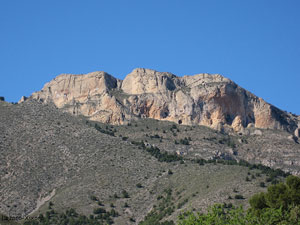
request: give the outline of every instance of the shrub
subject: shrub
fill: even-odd
[[[235,199],[244,199],[243,195],[237,194],[236,196],[235,194]]]
[[[129,195],[127,191],[123,189],[122,192],[122,197],[125,198],[129,198]]]
[[[142,188],[143,187],[141,183],[137,183],[139,184],[136,184],[137,189],[138,188]]]
[[[102,208],[97,208],[93,210],[94,215],[95,214],[99,214],[106,213],[106,210]]]
[[[251,197],[250,201],[249,199],[250,206],[254,209],[260,209],[260,210],[266,207],[267,207],[265,196],[265,194],[263,193],[258,193]]]
[[[98,201],[97,197],[93,195],[89,197],[91,198],[90,199],[94,201]]]
[[[161,137],[157,134],[156,134],[152,136],[151,134],[150,138],[159,138]]]
[[[180,144],[187,145],[189,145],[189,140],[185,137],[184,139],[180,139]]]
[[[115,209],[111,209],[110,214],[112,217],[116,217],[120,215],[119,214]]]
[[[128,140],[128,137],[122,137],[123,142],[124,141]]]
[[[104,204],[100,201],[98,201],[98,205],[100,206],[104,206]]]
[[[260,182],[259,186],[262,187],[266,187],[264,182]]]
[[[115,193],[113,197],[117,199],[118,198],[120,197]]]

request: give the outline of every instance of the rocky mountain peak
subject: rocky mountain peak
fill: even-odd
[[[64,74],[59,75],[54,79],[48,83],[47,82],[40,92],[33,93],[32,97],[44,101],[53,101],[59,108],[64,106],[67,104],[73,104],[73,102],[84,102],[94,96],[98,94],[105,93],[114,88],[116,88],[120,85],[120,81],[112,76],[102,71],[98,71],[82,75]]]
[[[173,81],[178,80],[176,76],[170,73],[168,73],[164,72],[164,73],[149,69],[137,68],[139,69],[134,69],[131,73],[126,76],[122,84],[121,88],[125,93],[138,95],[140,94],[153,93],[158,93],[163,92],[172,91],[176,89],[176,82]]]
[[[133,119],[144,118],[172,121],[180,124],[193,125],[205,125],[221,131],[228,131],[245,132],[246,127],[253,127],[285,130],[292,133],[298,128],[299,117],[287,113],[275,107],[242,88],[229,79],[217,74],[210,74],[206,73],[180,77],[168,72],[160,72],[150,69],[136,68],[121,81],[104,72],[95,72],[82,75],[63,74],[46,84],[42,90],[32,94],[31,98],[38,99],[44,102],[53,102],[58,108],[76,115],[82,115],[94,120],[107,123],[118,124],[126,123]]]

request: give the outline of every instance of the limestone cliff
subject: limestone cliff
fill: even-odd
[[[52,102],[59,108],[76,115],[83,115],[92,120],[114,124],[121,124],[126,123],[133,119],[143,118],[147,117],[159,120],[164,120],[173,121],[177,123],[191,125],[195,124],[208,126],[220,130],[232,130],[242,132],[245,128],[250,127],[264,128],[285,130],[289,132],[295,132],[298,127],[299,117],[282,111],[235,84],[234,82],[218,74],[200,74],[189,76],[178,77],[170,73],[162,72],[158,72],[154,70],[138,68],[127,75],[123,81],[115,78],[104,72],[95,72],[84,75],[76,75],[66,74],[60,75],[50,82],[46,84],[42,90],[32,94],[31,98],[38,99],[44,102]]]

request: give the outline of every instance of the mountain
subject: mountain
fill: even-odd
[[[232,131],[245,133],[245,128],[250,127],[269,129],[276,129],[299,133],[300,117],[283,111],[268,103],[237,85],[232,81],[218,74],[199,74],[192,76],[177,77],[173,74],[165,72],[158,72],[154,70],[138,68],[134,70],[122,81],[104,72],[95,72],[83,75],[62,74],[45,85],[42,90],[32,94],[31,98],[46,102],[53,102],[57,107],[75,115],[82,115],[94,121],[113,124],[123,124],[141,118],[150,118],[174,122],[186,125],[204,125],[222,131],[232,132]]]
[[[177,220],[179,213],[186,210],[203,210],[215,203],[222,203],[248,206],[248,200],[254,193],[265,191],[270,184],[284,180],[287,173],[298,175],[300,170],[299,117],[280,110],[240,87],[228,79],[218,75],[201,74],[193,76],[177,77],[170,73],[163,73],[146,69],[136,69],[121,81],[104,72],[96,72],[84,75],[61,75],[45,85],[42,90],[32,94],[27,100],[24,96],[18,104],[7,103],[0,96],[0,225],[3,215],[14,217],[37,216],[41,213],[53,220],[66,218],[74,208],[79,214],[95,219],[98,223],[137,224],[145,219],[148,224],[157,224],[166,220]]]

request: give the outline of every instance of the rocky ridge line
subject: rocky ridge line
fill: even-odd
[[[136,68],[122,81],[104,72],[94,72],[82,75],[61,74],[45,85],[42,90],[34,93],[30,98],[39,100],[46,103],[53,102],[58,108],[75,115],[83,115],[91,120],[113,124],[124,124],[139,118],[151,118],[159,120],[165,120],[187,125],[204,125],[222,131],[244,132],[247,127],[284,130],[299,136],[300,117],[283,111],[268,103],[239,86],[232,81],[218,74],[201,74],[179,77],[167,72],[160,72],[150,69]]]

